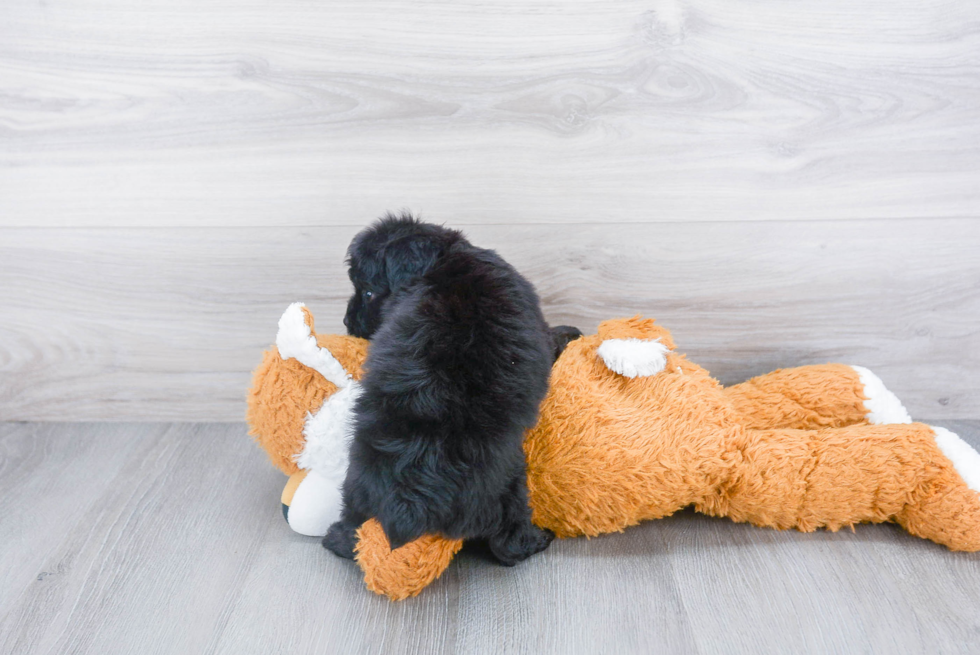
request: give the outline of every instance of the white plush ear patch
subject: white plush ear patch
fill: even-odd
[[[609,369],[628,378],[651,376],[661,372],[666,366],[666,358],[669,348],[657,340],[632,339],[607,339],[602,342],[597,351]]]
[[[306,323],[303,308],[306,306],[302,303],[292,303],[279,320],[276,344],[280,354],[284,359],[294,358],[301,363],[317,371],[336,386],[343,388],[349,384],[351,376],[328,350],[319,346],[310,328]]]

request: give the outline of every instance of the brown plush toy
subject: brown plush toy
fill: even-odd
[[[596,333],[571,342],[554,366],[538,424],[525,436],[529,496],[534,522],[563,538],[620,531],[641,521],[663,517],[692,504],[698,512],[780,529],[837,529],[863,522],[894,521],[913,534],[961,551],[980,551],[980,454],[949,430],[912,422],[898,399],[867,369],[836,364],[780,370],[725,388],[675,350],[669,331],[649,320],[634,318],[603,322]],[[310,312],[296,303],[282,317],[277,342],[255,374],[248,414],[253,434],[290,479],[283,500],[291,527],[296,513],[323,515],[305,526],[305,534],[322,534],[339,513],[339,488],[346,468],[351,408],[368,343],[351,337],[314,335]],[[356,557],[370,589],[396,600],[414,595],[440,575],[463,544],[432,534],[392,551],[379,524],[373,519],[361,526]]]

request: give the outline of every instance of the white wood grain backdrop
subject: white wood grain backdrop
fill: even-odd
[[[445,2],[348,2],[156,0],[135,5],[117,0],[8,0],[0,4],[0,419],[238,419],[248,375],[286,303],[301,298],[313,306],[323,327],[337,331],[345,295],[341,252],[355,229],[385,210],[410,206],[434,220],[467,227],[475,242],[500,249],[540,287],[549,318],[591,329],[604,317],[641,312],[665,320],[686,350],[728,382],[778,366],[837,359],[874,366],[920,416],[980,417],[980,2],[938,0],[799,3],[712,0]]]

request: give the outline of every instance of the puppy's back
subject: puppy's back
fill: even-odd
[[[552,342],[532,285],[493,251],[475,248],[456,232],[421,274],[410,280],[400,278],[388,297],[364,367],[363,390],[355,407],[355,431],[350,453],[351,467],[344,485],[345,513],[340,526],[329,534],[324,544],[347,557],[353,556],[353,532],[360,521],[373,516],[379,520],[394,549],[428,532],[455,538],[484,538],[499,561],[511,565],[545,548],[553,536],[531,524],[526,487],[526,465],[523,448],[524,433],[536,423],[539,405],[545,395],[552,362]]]
[[[384,409],[401,416],[439,423],[462,438],[493,439],[516,434],[518,439],[536,422],[538,406],[545,393],[551,366],[550,337],[533,286],[493,251],[477,248],[461,238],[449,247],[419,280],[394,299],[376,336],[366,366],[369,373],[366,380],[380,396],[388,400]]]

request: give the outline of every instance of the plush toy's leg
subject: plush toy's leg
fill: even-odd
[[[980,551],[980,455],[950,432],[920,424],[896,424],[888,425],[860,425],[819,430],[784,430],[746,431],[741,462],[729,484],[718,495],[699,504],[700,511],[758,525],[809,531],[822,527],[834,530],[861,522],[896,521],[913,534],[944,544],[954,550]]]
[[[980,550],[980,454],[953,432],[941,427],[933,427],[936,444],[953,465],[954,471],[946,470],[934,480],[932,486],[922,493],[899,514],[896,520],[911,533],[946,545],[953,550],[975,551]]]
[[[813,429],[829,427],[840,427],[862,423],[884,424],[893,423],[910,423],[911,419],[900,402],[875,375],[866,369],[838,364],[829,364],[783,369],[757,377],[725,389],[726,394],[743,417],[743,425],[750,429],[776,429],[780,428]]]
[[[362,525],[357,534],[356,561],[365,574],[366,586],[373,592],[385,595],[392,600],[401,600],[415,595],[440,576],[463,545],[463,540],[452,540],[434,535],[426,535],[392,551],[379,521],[372,519]]]

